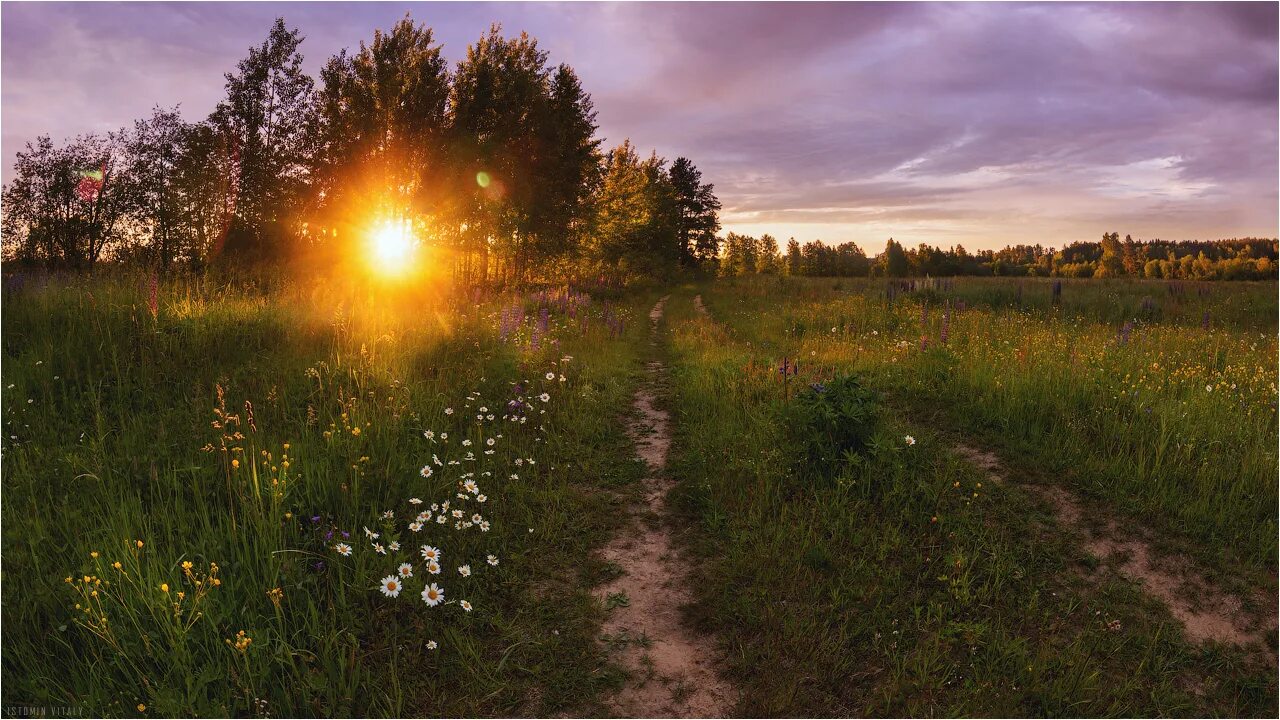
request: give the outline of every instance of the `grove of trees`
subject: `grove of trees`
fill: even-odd
[[[793,237],[787,243],[782,256],[775,240],[767,234],[758,239],[730,232],[723,243],[724,254],[720,266],[721,275],[738,275],[754,273],[844,277],[973,276],[1124,277],[1211,280],[1253,280],[1276,279],[1280,246],[1276,239],[1249,238],[1211,241],[1171,242],[1158,240],[1137,241],[1114,232],[1105,234],[1100,242],[1073,242],[1058,250],[1040,245],[1017,245],[969,253],[961,244],[945,249],[923,244],[908,250],[891,238],[880,255],[870,258],[854,243],[830,245],[815,241],[801,245]]]
[[[307,263],[339,268],[351,258],[351,246],[380,222],[404,223],[440,256],[458,280],[468,283],[511,283],[588,276],[655,276],[679,266],[694,267],[717,259],[720,203],[691,160],[645,156],[628,140],[607,151],[597,136],[594,105],[571,66],[553,64],[531,36],[507,37],[494,25],[451,68],[429,28],[406,17],[387,32],[375,31],[371,42],[330,57],[315,80],[302,70],[302,36],[279,19],[225,78],[225,96],[206,118],[188,123],[176,108],[155,108],[152,115],[116,132],[81,136],[58,146],[46,135],[26,144],[3,191],[3,254],[6,262],[85,271],[102,262],[140,264],[160,270],[216,264]]]

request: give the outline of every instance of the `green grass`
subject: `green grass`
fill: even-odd
[[[872,283],[760,280],[698,287],[715,320],[700,319],[691,309],[692,288],[668,303],[677,435],[672,460],[681,511],[694,529],[685,540],[702,557],[694,619],[723,638],[731,674],[745,693],[740,713],[771,715],[1270,715],[1276,711],[1275,672],[1230,647],[1190,645],[1166,610],[1121,579],[1093,579],[1077,536],[1055,529],[1050,511],[1015,484],[997,486],[950,450],[955,439],[996,440],[1020,466],[1051,458],[1068,467],[1060,479],[1126,513],[1157,507],[1186,523],[1154,521],[1207,544],[1203,556],[1229,560],[1261,577],[1275,550],[1275,422],[1273,394],[1275,332],[1262,317],[1257,327],[1196,339],[1197,330],[1144,325],[1123,349],[1106,346],[1116,330],[1089,320],[1085,302],[1078,318],[975,302],[951,324],[948,348],[920,350],[920,298],[900,298],[889,311]],[[855,371],[877,391],[879,422],[868,451],[847,465],[810,469],[797,464],[805,439],[797,435],[794,395],[808,384]],[[1159,481],[1137,459],[1150,450],[1154,431],[1128,413],[1113,421],[1106,414],[1123,405],[1109,390],[1126,382],[1117,369],[1140,367],[1150,354],[1183,360],[1216,348],[1227,350],[1227,366],[1164,385],[1149,400],[1156,418],[1182,433],[1175,442],[1195,443],[1206,462],[1176,469],[1170,458]],[[1187,383],[1223,382],[1237,364],[1262,366],[1262,377],[1224,401],[1194,396]],[[783,357],[801,361],[801,375],[785,387],[778,371]],[[1106,483],[1085,484],[1085,471],[1104,470]],[[1089,358],[1072,365],[1063,345]],[[1216,482],[1222,498],[1199,497]],[[1026,370],[1019,367],[1016,349],[1025,349]],[[1077,292],[1111,292],[1103,285]]]
[[[70,708],[78,715],[478,715],[545,714],[586,706],[618,680],[595,641],[600,609],[590,595],[590,551],[611,535],[619,513],[602,488],[628,488],[638,475],[621,425],[647,334],[641,322],[628,322],[621,337],[603,326],[599,301],[568,318],[553,308],[547,333],[534,344],[535,304],[517,337],[499,337],[500,313],[514,298],[457,306],[425,293],[403,298],[365,288],[327,288],[274,280],[269,287],[196,280],[162,284],[153,319],[144,281],[125,279],[67,281],[5,294],[3,306],[4,478],[4,704]],[[490,533],[429,525],[422,535],[446,551],[438,581],[451,601],[470,599],[473,613],[452,604],[429,609],[418,596],[427,574],[404,520],[420,509],[405,502],[410,496],[467,506],[493,522]],[[401,559],[374,554],[360,527],[379,529],[381,511],[395,510],[403,555],[416,574],[395,601],[376,592],[378,578],[393,573]],[[500,420],[517,380],[533,406],[525,425]],[[456,481],[473,471],[487,502],[456,500]],[[631,319],[649,298],[614,300],[609,312]],[[352,558],[337,556],[329,530],[351,532]],[[463,465],[439,467],[429,480],[418,473],[434,454]],[[477,462],[465,468],[463,438],[473,439]],[[195,585],[217,563],[220,586]],[[231,644],[242,629],[253,640],[242,652]],[[496,411],[496,421],[475,421],[480,405]],[[215,409],[239,418],[214,429]],[[479,452],[490,437],[497,438],[493,457]],[[467,579],[455,570],[465,561],[474,569]],[[279,608],[268,594],[275,587],[283,593]]]

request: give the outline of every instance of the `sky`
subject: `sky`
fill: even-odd
[[[61,139],[128,126],[157,106],[179,105],[187,120],[203,119],[223,95],[224,74],[263,38],[277,15],[303,33],[304,66],[315,78],[327,57],[371,38],[406,14],[430,26],[452,62],[495,21],[508,33],[529,32],[554,62],[572,65],[595,100],[600,135],[610,147],[629,137],[641,149],[693,160],[722,201],[725,230],[834,243],[853,241],[875,254],[890,236],[905,244],[962,245],[971,250],[1023,243],[1057,246],[1115,231],[1141,239],[1173,240],[1278,235],[1278,59],[1276,3],[1099,4],[971,3],[22,3],[0,4],[0,138],[6,179],[19,149],[42,133]]]

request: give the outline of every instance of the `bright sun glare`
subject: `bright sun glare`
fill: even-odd
[[[412,264],[414,251],[414,239],[412,230],[408,221],[392,221],[388,220],[374,228],[371,235],[371,259],[374,269],[383,274],[390,275],[398,275],[407,272]]]

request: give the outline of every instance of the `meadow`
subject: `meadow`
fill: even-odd
[[[670,515],[666,520],[685,554],[670,572],[694,594],[684,619],[714,638],[719,669],[738,695],[729,715],[1275,715],[1276,701],[1277,370],[1276,284],[976,279],[902,281],[758,277],[630,289],[601,288],[470,294],[284,279],[156,278],[142,274],[97,278],[7,277],[3,297],[3,704],[64,710],[74,716],[489,716],[609,713],[608,697],[631,679],[598,634],[607,614],[626,597],[604,602],[592,591],[621,571],[598,556],[641,492],[642,465],[626,429],[647,362],[660,359],[669,370],[660,401],[672,419]],[[1086,544],[1088,524],[1140,528],[1158,556],[1194,564],[1213,587],[1237,597],[1263,633],[1246,646],[1191,637],[1166,606]],[[1085,527],[1071,528],[1032,487],[1060,488],[1085,508]],[[654,345],[646,316],[661,296],[669,296]],[[963,448],[999,456],[1000,480]]]

